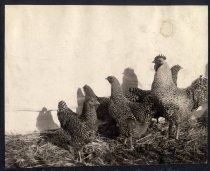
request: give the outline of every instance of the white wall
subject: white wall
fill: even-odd
[[[167,58],[169,65],[180,64],[184,69],[180,72],[178,83],[179,87],[186,87],[199,75],[205,73],[205,66],[207,62],[208,46],[208,10],[207,6],[162,6],[157,7],[153,6],[43,6],[17,6],[11,5],[6,7],[5,23],[6,35],[5,71],[6,77],[5,83],[6,87],[6,96],[5,100],[6,114],[6,132],[13,131],[20,133],[34,130],[36,121],[37,113],[29,112],[16,112],[16,110],[23,109],[30,109],[41,110],[44,105],[49,109],[56,109],[58,101],[62,99],[66,101],[69,106],[76,106],[76,92],[78,87],[82,87],[85,84],[89,84],[99,96],[108,96],[110,93],[110,86],[104,78],[110,75],[114,75],[122,82],[122,72],[127,67],[132,67],[135,71],[139,80],[145,89],[150,89],[154,74],[152,61],[156,55],[163,53]],[[57,114],[53,114],[55,119]]]

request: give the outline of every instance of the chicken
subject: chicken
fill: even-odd
[[[76,153],[77,151],[78,153],[79,161],[81,161],[81,152],[85,144],[90,143],[95,137],[95,132],[96,132],[93,120],[95,120],[88,117],[83,120],[79,118],[78,114],[74,113],[71,109],[68,108],[66,103],[64,101],[60,101],[58,104],[58,109],[57,114],[61,127],[67,134],[71,136],[71,144],[74,148]],[[96,115],[96,110],[95,108],[98,104],[98,102],[93,99],[88,98],[85,100],[86,114],[84,115],[92,115],[92,116]]]
[[[169,123],[169,128],[168,132],[170,137],[174,137],[178,140],[179,130],[180,124],[183,119],[188,119],[190,114],[193,109],[197,109],[201,105],[207,101],[208,97],[207,89],[208,85],[207,86],[208,81],[206,78],[200,77],[193,82],[189,88],[183,89],[177,88],[173,81],[171,71],[168,65],[165,60],[167,60],[165,56],[160,55],[154,58],[153,63],[156,63],[154,67],[156,72],[154,78],[151,89],[151,94],[154,101],[155,105],[159,107],[161,112],[163,112],[163,115]]]
[[[108,108],[108,104],[110,99],[107,97],[100,97],[96,96],[94,92],[90,86],[86,85],[83,88],[86,96],[92,98],[96,99],[99,103],[100,104],[97,109],[97,115],[98,119],[104,122],[108,122],[113,119],[111,117],[109,114]]]
[[[145,98],[151,102],[152,103],[154,103],[152,99],[151,92],[151,90],[143,90],[139,88],[132,87],[128,89],[130,90],[129,91],[133,96],[133,100],[131,97],[130,99],[131,101],[140,102],[144,102],[145,100]],[[175,83],[176,86],[177,84],[177,82],[178,72],[183,68],[179,65],[174,65],[171,69],[172,78],[174,83]],[[158,123],[158,118],[162,116],[162,112],[158,112],[160,113],[156,113],[154,116],[157,120]]]
[[[98,127],[98,132],[104,136],[110,138],[114,138],[118,136],[119,134],[119,130],[117,126],[116,127],[116,122],[113,118],[109,113],[108,107],[110,99],[109,97],[100,97],[96,96],[94,92],[90,86],[86,85],[83,87],[85,94],[85,96],[96,99],[99,103],[99,105],[96,111],[97,115],[97,119],[101,121],[102,123],[99,122]]]
[[[102,102],[106,103],[102,100],[105,99],[106,101],[106,98],[96,98],[96,96],[94,96],[93,91],[90,90],[92,90],[88,85],[84,85],[86,86],[83,86],[83,88],[85,95],[85,99],[91,99],[96,101],[97,103],[97,105],[95,109],[96,109],[96,112],[94,112],[94,115],[91,113],[88,107],[90,107],[86,104],[86,100],[85,100],[83,109],[82,113],[80,117],[83,120],[88,120],[91,125],[92,126],[96,126],[95,130],[97,131],[98,126],[99,126],[104,123],[104,122],[98,119],[97,112],[99,107],[101,107],[99,101],[99,100],[101,100],[100,102],[103,104]],[[104,112],[104,111],[105,110],[101,111]],[[103,109],[105,109],[104,107]]]
[[[113,119],[112,116],[109,115],[108,105],[110,100],[110,97],[100,97],[96,96],[94,92],[90,86],[86,85],[83,87],[85,92],[86,92],[86,95],[92,98],[95,98],[100,104],[98,108],[97,109],[97,115],[98,119],[104,122],[109,122]],[[138,102],[139,98],[139,96],[129,93],[128,93],[126,94],[125,95],[125,96],[129,101],[134,102]]]
[[[80,118],[82,122],[86,122],[87,126],[92,129],[96,132],[98,127],[98,121],[96,113],[97,108],[99,104],[97,101],[95,101],[95,99],[91,99],[94,100],[95,102],[95,105],[93,109],[93,106],[90,105],[90,101],[86,99],[89,99],[87,98],[86,98],[84,103],[82,113],[79,118]]]
[[[98,119],[106,123],[104,123],[104,124],[99,127],[99,133],[103,134],[105,136],[110,138],[114,138],[118,136],[119,134],[119,129],[116,124],[117,124],[115,120],[110,114],[108,109],[109,101],[110,103],[110,98],[108,97],[100,97],[96,96],[91,87],[87,85],[85,85],[84,88],[86,95],[99,101],[100,105],[99,106],[97,109],[97,115]],[[131,108],[132,112],[134,112],[135,115],[138,121],[140,121],[139,124],[140,128],[139,135],[144,135],[147,130],[150,121],[150,117],[155,115],[155,113],[154,104],[150,102],[145,101],[144,103],[137,103],[133,102],[136,100],[129,98],[127,93],[125,96],[127,99],[128,103]],[[148,113],[148,116],[145,115]]]
[[[133,93],[127,92],[129,93],[124,94],[127,99],[132,102],[140,102],[142,98],[142,97],[139,96]]]
[[[111,95],[109,103],[109,111],[110,115],[114,118],[117,123],[118,127],[119,127],[121,136],[125,137],[126,139],[124,140],[130,139],[130,149],[133,149],[132,138],[133,137],[140,137],[142,134],[142,124],[143,124],[145,128],[144,122],[147,126],[149,122],[146,122],[151,120],[151,116],[149,112],[142,112],[146,110],[147,109],[139,107],[139,105],[129,101],[124,95],[118,80],[113,76],[108,76],[107,79],[108,81],[111,85]],[[145,104],[144,107],[147,107],[147,104]]]
[[[127,100],[123,94],[121,87],[118,81],[115,77],[111,76],[110,75],[107,79],[111,85],[111,95],[109,103],[109,112],[111,116],[115,119],[120,130],[120,134],[125,137],[126,137],[125,141],[127,141],[127,138],[130,138],[130,148],[133,149],[132,138],[132,134],[134,131],[136,124],[137,126],[136,121],[137,121],[135,117],[131,111],[127,103]]]
[[[144,100],[144,98],[146,98],[150,96],[151,94],[151,90],[143,90],[139,88],[138,88],[133,87],[129,88],[130,95],[131,94],[135,95],[136,98],[134,98],[134,101],[139,102],[143,102]]]

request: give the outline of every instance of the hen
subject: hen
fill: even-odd
[[[104,123],[100,125],[99,124],[98,131],[99,133],[106,137],[110,138],[114,138],[118,136],[119,134],[119,130],[117,126],[116,127],[116,122],[113,118],[109,113],[108,107],[110,99],[111,98],[105,97],[100,97],[96,96],[96,95],[90,86],[86,85],[83,87],[85,94],[85,96],[92,98],[98,101],[99,103],[99,105],[96,111],[98,120],[102,121]]]
[[[87,117],[87,118],[83,120],[79,118],[78,114],[74,113],[71,109],[68,108],[66,103],[64,101],[60,101],[58,104],[58,109],[57,114],[61,127],[67,134],[71,136],[71,144],[74,148],[76,152],[78,152],[79,161],[81,161],[81,152],[83,148],[84,145],[91,142],[95,137],[95,132],[96,132],[93,121],[94,119]],[[98,104],[98,102],[93,99],[86,99],[85,104],[86,112],[85,110],[87,116],[90,115],[94,117],[95,114],[96,116],[96,109],[95,109]]]
[[[139,105],[129,101],[124,95],[118,80],[113,76],[108,76],[107,79],[108,81],[111,85],[111,95],[109,103],[109,112],[111,116],[115,119],[120,130],[120,134],[127,139],[128,137],[130,140],[130,146],[133,150],[132,137],[140,137],[147,129],[148,123],[151,119],[151,113],[147,110],[149,106],[145,103],[144,106],[139,106]],[[142,129],[145,128],[146,126],[146,129]]]
[[[107,97],[100,97],[96,96],[94,92],[90,86],[86,85],[83,88],[86,96],[94,99],[98,101],[99,103],[99,105],[96,111],[97,111],[97,115],[98,119],[104,122],[107,122],[113,119],[111,117],[109,114],[108,108],[109,98]]]
[[[151,95],[151,90],[143,90],[139,88],[138,88],[133,87],[129,88],[129,93],[133,95],[133,99],[129,99],[136,102],[144,102],[145,100],[146,99],[150,101],[152,103],[154,103]],[[176,65],[171,68],[171,70],[172,78],[175,85],[177,85],[177,81],[178,73],[182,68],[180,65]],[[154,116],[157,120],[158,123],[158,118],[163,116],[161,111],[157,113]],[[156,106],[157,108],[159,107],[157,106]],[[155,108],[155,105],[154,106]],[[158,112],[158,109],[157,110]]]
[[[86,95],[99,101],[100,104],[98,108],[97,109],[97,115],[98,119],[107,123],[105,123],[99,127],[99,133],[105,136],[110,138],[114,138],[118,136],[119,134],[119,128],[117,127],[115,119],[110,114],[108,108],[110,100],[110,98],[108,97],[100,97],[96,96],[91,87],[87,85],[84,86],[84,90],[86,93]],[[131,99],[133,96],[129,98],[128,99],[128,94],[127,94],[123,96],[125,96],[129,105],[131,109],[138,121],[140,121],[139,124],[141,131],[139,131],[139,135],[143,135],[147,130],[150,120],[151,117],[155,115],[156,111],[154,107],[154,104],[149,101],[149,99],[144,101],[145,102],[138,103],[134,102],[133,98],[131,101]]]

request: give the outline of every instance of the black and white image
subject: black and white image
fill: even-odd
[[[6,168],[97,166],[135,165],[174,164],[207,164],[208,138],[208,6],[139,6],[55,5],[5,5],[5,162]]]

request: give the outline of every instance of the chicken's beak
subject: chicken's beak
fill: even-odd
[[[108,76],[107,78],[104,79],[108,80]]]
[[[98,101],[94,103],[97,105],[101,105],[100,104]]]
[[[152,61],[152,63],[155,63],[155,61]]]

